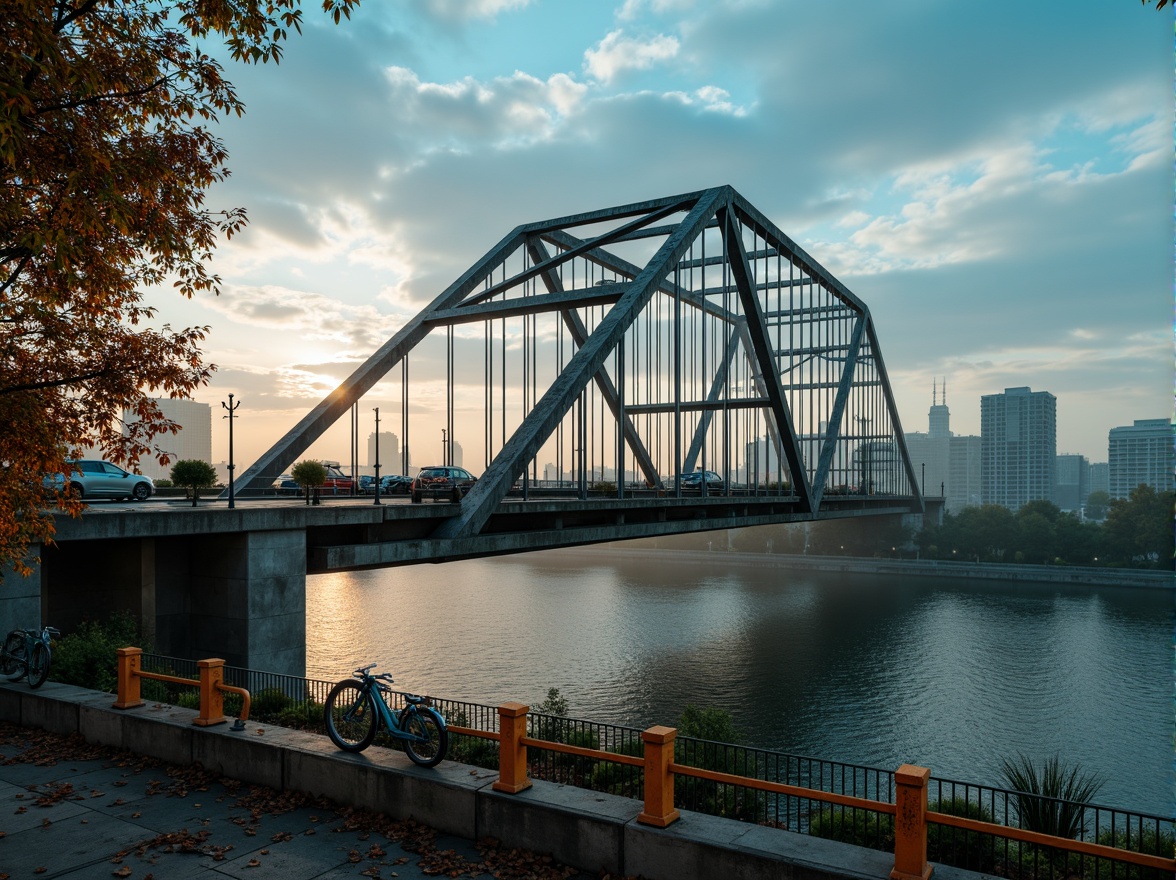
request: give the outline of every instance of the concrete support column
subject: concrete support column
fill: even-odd
[[[11,566],[4,566],[0,580],[0,638],[12,629],[38,627],[45,623],[52,623],[42,618],[42,571],[39,561],[32,564],[33,571],[27,576],[18,574]],[[40,543],[30,546],[29,559],[39,557],[42,551]]]
[[[306,531],[301,530],[257,531],[202,536],[192,544],[192,572],[189,590],[189,657],[222,657],[226,664],[298,676],[305,675],[306,610]]]

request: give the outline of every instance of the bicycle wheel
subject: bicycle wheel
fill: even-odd
[[[29,662],[27,674],[30,687],[35,689],[41,686],[47,678],[51,661],[51,651],[43,642],[38,641],[33,646]]]
[[[26,656],[24,635],[19,632],[13,632],[8,635],[4,644],[3,655],[3,665],[0,672],[14,681],[25,675],[26,669]]]
[[[429,710],[419,710],[415,707],[409,707],[402,711],[399,718],[401,728],[406,733],[413,735],[414,739],[404,741],[404,750],[413,762],[424,767],[433,767],[442,761],[446,755],[448,742],[448,732],[435,715]]]
[[[370,694],[364,692],[358,681],[346,680],[336,684],[329,693],[324,706],[324,722],[328,735],[337,747],[346,751],[359,752],[371,744],[377,732],[379,720]]]

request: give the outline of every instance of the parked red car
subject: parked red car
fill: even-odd
[[[350,494],[355,484],[354,480],[343,472],[337,464],[323,463],[327,473],[325,481],[322,487],[322,491],[331,491],[335,494]]]

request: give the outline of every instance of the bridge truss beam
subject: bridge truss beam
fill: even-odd
[[[691,490],[681,477],[699,469],[719,474],[714,490],[722,496],[775,495],[788,501],[789,517],[821,518],[822,505],[847,496],[883,496],[919,512],[923,505],[869,311],[863,303],[733,189],[727,186],[518,226],[368,359],[241,476],[241,487],[266,487],[378,382],[381,399],[400,398],[403,470],[410,465],[409,422],[445,424],[440,456],[418,439],[419,464],[452,464],[458,446],[484,461],[480,477],[455,514],[441,519],[430,539],[445,542],[484,535],[503,499],[542,488],[546,498],[562,489],[572,500],[650,490],[678,499]],[[443,417],[435,387],[445,384]],[[407,381],[411,353],[414,381]]]

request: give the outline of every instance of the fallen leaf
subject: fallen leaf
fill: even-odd
[[[247,863],[246,867],[259,867],[261,863],[258,859],[254,858]]]
[[[263,849],[259,851],[261,855],[267,855],[271,852],[270,851],[269,849]]]
[[[132,873],[132,869],[128,866],[124,865],[122,868],[117,871],[113,872],[113,876],[122,877],[122,878],[129,877]]]
[[[352,863],[359,863],[362,858],[360,854],[357,850],[351,850],[348,854],[348,861]]]
[[[48,868],[41,866],[34,869],[33,873],[38,874],[45,873]]]
[[[131,817],[136,819],[141,817],[141,812],[134,812]]]

